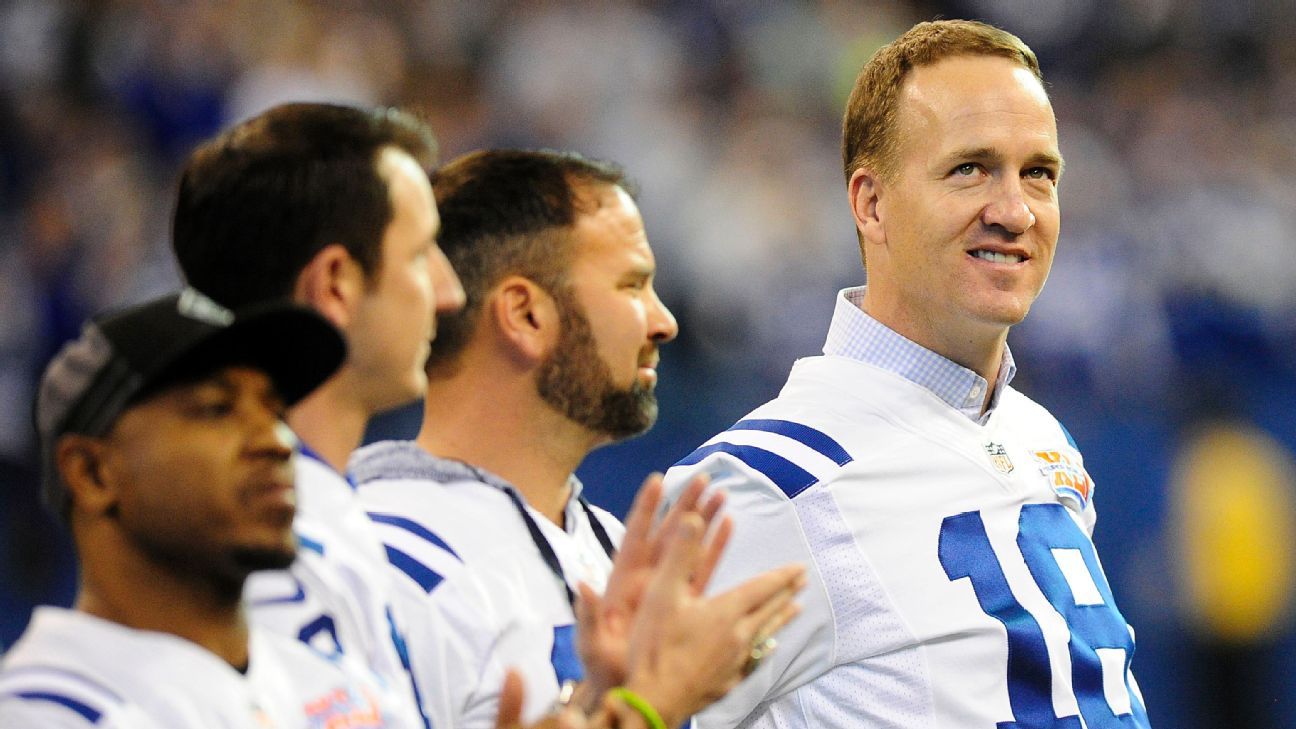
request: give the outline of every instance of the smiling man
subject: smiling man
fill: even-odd
[[[612,515],[585,502],[573,471],[594,447],[647,430],[656,419],[655,385],[659,346],[675,337],[678,325],[653,289],[655,263],[638,210],[619,169],[570,154],[496,150],[471,154],[448,163],[434,175],[433,185],[442,218],[440,243],[462,280],[468,301],[461,312],[441,317],[428,366],[429,387],[422,427],[415,442],[381,442],[359,450],[350,465],[362,498],[383,534],[393,564],[425,594],[423,609],[437,613],[473,643],[471,664],[455,672],[476,677],[510,664],[520,669],[528,687],[526,716],[533,720],[552,704],[562,682],[583,677],[574,636],[574,598],[580,581],[602,592],[623,527]],[[457,727],[490,726],[500,681],[491,679],[454,683]]]
[[[849,199],[867,275],[867,286],[840,292],[822,356],[798,361],[780,395],[703,445],[667,472],[668,493],[703,473],[728,492],[735,542],[718,568],[717,589],[788,560],[811,564],[804,617],[783,633],[779,652],[742,685],[698,720],[701,727],[937,727],[951,729],[1149,726],[1132,672],[1133,634],[1117,608],[1090,538],[1094,525],[1093,486],[1075,442],[1049,413],[1009,386],[1016,369],[1005,341],[1010,327],[1025,318],[1050,271],[1060,229],[1057,186],[1062,170],[1054,116],[1034,53],[1013,35],[975,21],[922,22],[874,55],[857,79],[845,116],[843,152]]]
[[[283,421],[286,410],[321,385],[345,359],[342,336],[314,312],[282,303],[235,315],[192,289],[95,320],[51,362],[42,380],[35,412],[44,461],[44,498],[69,526],[80,561],[80,583],[75,609],[40,607],[23,637],[10,651],[0,672],[0,726],[177,729],[217,726],[279,728],[344,724],[350,727],[415,727],[417,719],[400,698],[352,657],[327,660],[295,640],[250,626],[241,592],[253,571],[288,567],[298,554],[292,526],[296,504],[293,463],[296,439]]]

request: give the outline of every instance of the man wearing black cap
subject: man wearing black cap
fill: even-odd
[[[284,410],[311,392],[341,365],[346,347],[338,332],[314,312],[281,303],[259,307],[236,315],[190,289],[92,322],[48,365],[34,411],[45,465],[43,489],[47,502],[69,525],[81,563],[81,585],[74,610],[41,607],[0,671],[0,727],[165,727],[414,726],[382,686],[344,660],[328,661],[295,641],[248,627],[241,599],[243,584],[251,571],[287,567],[295,559],[293,459],[297,441],[282,421]]]

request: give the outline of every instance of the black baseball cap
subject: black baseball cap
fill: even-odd
[[[64,513],[68,494],[54,461],[55,446],[60,436],[69,433],[102,436],[140,395],[180,374],[200,377],[229,365],[247,365],[266,372],[284,403],[291,406],[313,391],[336,371],[346,357],[345,339],[330,323],[313,310],[283,301],[251,306],[235,313],[189,287],[179,292],[90,320],[77,339],[65,345],[47,367],[40,382],[33,413],[41,448],[43,497],[56,514]]]

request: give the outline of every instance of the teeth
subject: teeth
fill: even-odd
[[[1008,254],[982,250],[973,250],[972,255],[986,261],[997,263],[1020,263],[1024,259],[1020,256],[1015,254]]]

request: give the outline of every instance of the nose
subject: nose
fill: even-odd
[[[289,461],[299,442],[297,436],[269,404],[259,403],[252,408],[256,411],[248,416],[249,448],[254,454],[276,461]]]
[[[439,313],[451,313],[457,311],[463,307],[467,298],[461,282],[448,259],[439,246],[433,246],[429,261],[429,265],[432,275],[435,311]]]
[[[1025,196],[1019,179],[1013,176],[997,187],[994,199],[983,209],[982,220],[985,225],[1000,228],[1015,236],[1023,234],[1035,225],[1036,217],[1031,210]]]
[[[649,339],[658,344],[668,342],[677,337],[679,329],[677,321],[672,313],[653,289],[651,293],[651,299],[648,313],[649,317]]]

